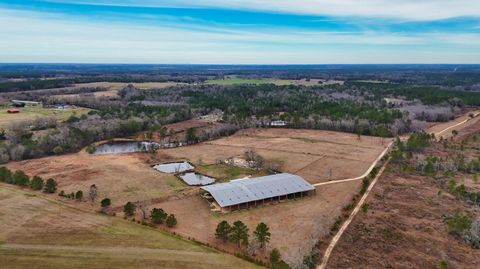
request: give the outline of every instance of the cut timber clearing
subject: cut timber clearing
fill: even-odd
[[[388,159],[379,171],[358,203],[348,218],[343,224],[335,235],[330,242],[324,254],[322,259],[322,263],[316,269],[325,269],[328,263],[328,261],[333,250],[337,243],[356,215],[360,210],[366,199],[378,180],[382,175],[385,168],[388,163],[389,159]],[[326,185],[327,184],[339,183],[358,180],[365,178],[373,169],[383,157],[389,149],[393,144],[392,141],[374,162],[370,168],[363,175],[359,177],[341,180],[338,180],[316,184],[314,186]],[[441,134],[456,127],[460,126],[468,122],[472,119],[480,115],[480,112],[476,112],[472,118],[467,116],[465,120],[455,124],[447,127],[439,131],[434,133],[435,137],[440,137]]]

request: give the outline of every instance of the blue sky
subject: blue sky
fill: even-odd
[[[30,0],[16,1],[0,0],[0,62],[148,63],[183,64],[290,64],[399,63],[480,63],[480,1],[474,0],[235,0],[148,0],[144,1],[124,0]]]

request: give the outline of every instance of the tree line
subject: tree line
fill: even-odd
[[[150,212],[150,220],[152,225],[164,224],[170,228],[177,226],[177,220],[175,214],[169,214],[161,208],[153,208]],[[142,221],[145,225],[146,223],[145,221],[147,218],[146,204],[142,203],[136,204],[129,201],[124,205],[123,210],[125,218],[134,216],[138,208],[142,216]]]
[[[57,188],[57,182],[53,178],[49,178],[45,180],[41,177],[37,175],[30,178],[25,172],[21,170],[17,170],[14,172],[5,167],[0,167],[0,181],[10,184],[17,185],[23,187],[29,187],[33,190],[37,191],[42,190],[47,193],[54,193]]]
[[[242,221],[238,220],[231,225],[225,219],[216,226],[215,237],[225,243],[230,242],[235,244],[239,248],[248,249],[252,255],[256,255],[257,248],[262,251],[265,251],[267,245],[270,241],[271,235],[269,227],[264,223],[262,222],[258,224],[252,234],[255,240],[250,240],[249,229]],[[287,264],[281,260],[280,252],[275,248],[269,253],[270,261],[272,268],[290,268]]]

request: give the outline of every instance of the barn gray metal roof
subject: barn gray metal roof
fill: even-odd
[[[281,173],[272,175],[254,178],[248,178],[233,180],[229,182],[200,187],[205,191],[209,192],[220,206],[223,207],[235,205],[284,195],[313,190],[316,188],[299,176],[287,173]]]

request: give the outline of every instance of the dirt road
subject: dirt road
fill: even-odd
[[[462,125],[470,121],[474,118],[478,117],[480,114],[480,112],[473,112],[473,117],[470,117],[468,114],[465,119],[458,123],[447,127],[448,128],[445,128],[440,131],[434,133],[436,138],[439,139],[444,134],[448,131],[454,128]]]
[[[365,173],[360,176],[357,177],[331,181],[318,183],[312,185],[315,186],[315,187],[325,185],[345,182],[358,180],[362,179],[369,175],[370,173],[375,167],[378,163],[385,155],[394,143],[392,140],[387,146],[375,160],[372,164],[366,171]]]

